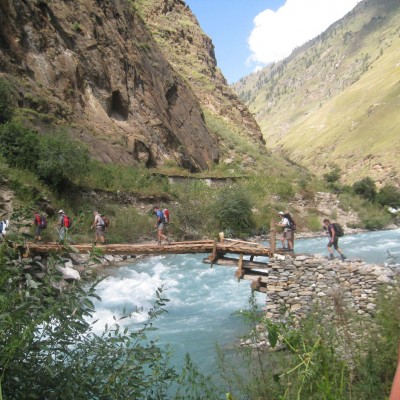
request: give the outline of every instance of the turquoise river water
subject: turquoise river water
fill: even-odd
[[[110,276],[99,284],[98,293],[103,301],[96,303],[95,319],[99,319],[98,325],[113,323],[113,316],[119,316],[124,308],[129,311],[139,307],[146,309],[152,306],[155,296],[155,290],[164,285],[166,296],[170,301],[166,307],[168,312],[160,317],[156,322],[157,331],[151,334],[162,345],[170,345],[174,353],[172,361],[178,368],[182,366],[185,354],[189,353],[202,372],[209,374],[216,370],[216,343],[228,353],[239,340],[244,328],[241,318],[234,313],[246,306],[251,291],[248,281],[237,281],[234,277],[235,268],[202,264],[205,254],[150,257],[138,260],[132,260],[132,264],[114,268],[109,270]],[[400,230],[389,230],[364,233],[346,236],[340,239],[340,246],[348,258],[360,258],[370,263],[388,263],[388,250],[393,256],[400,257]],[[319,237],[310,239],[297,239],[295,246],[296,252],[305,252],[315,254],[327,254],[326,247],[327,237]],[[141,325],[146,318],[146,312],[134,314],[128,325],[134,329]],[[257,299],[261,305],[265,303],[265,294],[257,293]]]

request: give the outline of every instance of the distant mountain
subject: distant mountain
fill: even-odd
[[[400,184],[400,160],[398,156],[400,149],[400,0],[364,0],[343,18],[332,25],[325,32],[296,50],[286,59],[240,80],[234,87],[240,98],[246,102],[260,126],[269,148],[309,168],[320,175],[331,168],[332,163],[338,164],[342,169],[345,181],[350,183],[369,175],[380,183],[389,182]]]

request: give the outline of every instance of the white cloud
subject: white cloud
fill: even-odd
[[[268,9],[257,15],[254,20],[254,27],[248,40],[249,46],[252,53],[249,61],[266,64],[271,62],[280,60],[288,56],[294,48],[300,46],[324,31],[333,23],[344,16],[348,12],[353,9],[360,0],[286,0],[285,4],[276,11]]]

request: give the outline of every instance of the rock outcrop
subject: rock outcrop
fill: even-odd
[[[172,67],[163,54],[131,2],[122,0],[86,1],[71,1],[39,0],[32,1],[12,0],[0,0],[0,76],[8,80],[15,89],[15,105],[23,109],[30,109],[29,117],[37,127],[48,130],[48,123],[67,126],[71,134],[88,145],[93,156],[102,161],[152,167],[161,165],[170,160],[191,171],[206,169],[219,160],[219,151],[216,137],[207,129],[199,102],[192,89]]]

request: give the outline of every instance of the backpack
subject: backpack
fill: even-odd
[[[288,221],[289,223],[288,228],[293,231],[297,230],[296,229],[296,224],[294,220],[293,219],[290,214],[286,213],[288,214],[284,214],[283,217],[285,217]]]
[[[45,216],[42,216],[40,217],[41,221],[40,221],[42,229],[45,229],[47,226],[47,221]]]
[[[166,224],[170,222],[169,212],[170,211],[166,208],[162,210],[162,221],[165,225]]]
[[[65,228],[70,228],[72,224],[72,222],[71,218],[66,215],[64,215],[63,218],[62,222],[62,226],[67,227]]]
[[[106,229],[109,225],[109,219],[105,216],[101,215],[102,221],[103,221],[103,225]]]
[[[334,223],[332,224],[335,232],[335,234],[337,237],[341,237],[344,236],[344,232],[343,229],[340,224],[336,223]]]

